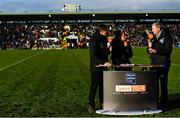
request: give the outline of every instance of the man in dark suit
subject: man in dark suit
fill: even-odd
[[[107,67],[112,65],[109,63],[108,62],[108,56],[109,52],[107,46],[107,36],[108,30],[107,26],[103,25],[100,25],[97,30],[92,36],[90,40],[90,60],[91,78],[91,84],[89,94],[89,104],[88,111],[90,112],[94,112],[95,110],[95,97],[98,86],[99,88],[99,100],[102,107],[103,101],[103,71],[107,70]],[[102,65],[105,67],[97,67],[97,65]]]
[[[155,39],[153,39],[152,46],[153,47],[148,47],[148,51],[150,55],[151,60],[151,64],[156,64],[165,65],[163,66],[165,67],[156,69],[158,74],[158,78],[160,79],[160,84],[161,94],[160,101],[159,105],[160,109],[165,110],[167,109],[168,91],[168,74],[171,62],[170,57],[172,50],[172,44],[173,42],[171,37],[170,34],[169,30],[167,28],[163,28],[161,23],[157,22],[156,22],[152,24],[152,31],[155,36]]]

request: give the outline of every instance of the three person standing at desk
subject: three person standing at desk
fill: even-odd
[[[96,91],[99,85],[99,96],[101,106],[103,103],[103,71],[107,70],[107,68],[108,66],[112,66],[111,65],[108,61],[108,55],[111,51],[112,55],[111,57],[112,61],[112,64],[115,65],[126,64],[130,64],[130,60],[129,59],[133,56],[132,49],[130,45],[125,39],[124,32],[115,32],[115,37],[112,42],[110,48],[110,52],[108,51],[107,42],[107,35],[108,29],[107,27],[102,25],[98,29],[96,33],[91,37],[90,42],[90,56],[91,78],[91,85],[89,95],[89,104],[88,111],[90,112],[94,112],[95,110],[95,97]],[[152,64],[164,65],[164,67],[162,68],[155,68],[156,72],[157,70],[158,77],[160,80],[161,96],[159,105],[160,109],[165,110],[167,109],[168,91],[168,86],[167,88],[168,80],[168,74],[171,62],[170,57],[172,50],[172,39],[168,30],[162,28],[162,25],[158,22],[156,22],[152,24],[152,33],[155,35],[151,38],[153,38],[153,42],[148,42],[152,44],[149,45],[147,50],[150,55],[151,63]],[[118,70],[131,71],[131,68],[115,68],[115,70]],[[97,69],[96,65],[103,65],[107,67],[102,67],[98,68]]]

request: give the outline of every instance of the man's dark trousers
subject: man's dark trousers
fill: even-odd
[[[103,102],[103,71],[91,71],[91,82],[89,96],[89,105],[93,106],[94,108],[95,106],[95,100],[94,102],[95,99],[96,91],[99,85],[99,96],[100,104],[104,103]]]

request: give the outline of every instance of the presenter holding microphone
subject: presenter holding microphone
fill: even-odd
[[[112,53],[111,57],[113,65],[121,66],[123,65],[125,66],[131,63],[130,61],[130,57],[131,59],[133,55],[133,52],[130,44],[125,37],[125,32],[117,31],[115,33],[115,37],[112,42],[111,45],[111,49]],[[126,71],[130,71],[133,70],[129,67],[116,67],[113,69],[117,70]]]
[[[108,29],[106,25],[100,25],[97,30],[92,36],[90,40],[90,62],[91,78],[91,82],[89,94],[89,101],[88,112],[92,113],[93,112],[95,111],[95,97],[97,89],[99,88],[99,98],[100,106],[102,109],[103,101],[103,71],[108,70],[106,69],[112,65],[108,62],[108,60],[109,50],[107,46],[107,37]],[[100,65],[103,67],[98,67],[96,66]]]
[[[160,80],[160,87],[161,93],[159,105],[159,108],[165,111],[166,110],[167,110],[168,91],[168,74],[171,62],[170,57],[172,50],[172,39],[170,35],[170,33],[168,29],[162,26],[164,25],[160,24],[162,23],[156,22],[152,24],[152,31],[154,35],[155,36],[153,40],[152,45],[149,45],[147,50],[150,55],[151,63],[152,64],[165,65],[161,68],[155,68],[156,72],[157,70],[158,77]]]

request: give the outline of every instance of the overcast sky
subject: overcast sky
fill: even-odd
[[[0,0],[0,10],[3,11],[27,11],[40,11],[57,10],[61,10],[63,7],[63,5],[68,3],[71,4],[79,4],[82,6],[82,10],[84,10],[91,9],[95,11],[98,10],[104,11],[123,10],[139,10],[139,9],[143,10],[147,10],[151,9],[157,11],[161,10],[174,11],[180,11],[180,0]]]

